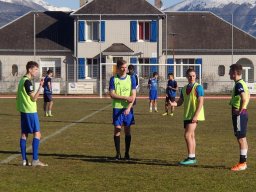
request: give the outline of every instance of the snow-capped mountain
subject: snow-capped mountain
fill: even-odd
[[[255,36],[256,36],[256,0],[186,0],[179,3],[164,10],[165,11],[210,11],[221,17],[231,23],[232,21],[232,16],[233,14],[233,19],[234,25],[251,34]]]
[[[51,5],[45,1],[43,0],[0,0],[0,27],[6,24],[23,15],[29,12],[30,11],[48,11],[46,10],[53,11],[71,11],[71,9],[66,7],[56,7]]]
[[[46,10],[53,11],[71,11],[71,9],[66,7],[58,7],[50,5],[50,4],[43,0],[0,0],[0,1],[13,4],[17,5],[21,5],[26,6],[33,9],[38,10],[38,9],[41,10],[42,8]]]

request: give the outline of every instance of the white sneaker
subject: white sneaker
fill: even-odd
[[[27,160],[22,160],[22,166],[31,166],[31,163],[26,159]]]
[[[49,165],[41,162],[42,161],[37,160],[33,160],[32,162],[32,166],[38,166],[45,167]]]

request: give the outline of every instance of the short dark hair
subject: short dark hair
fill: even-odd
[[[186,74],[186,76],[188,76],[190,72],[194,72],[196,71],[192,68],[188,68],[190,69],[187,69]]]
[[[174,74],[172,73],[168,73],[168,76],[174,76]]]
[[[119,59],[121,60],[117,60],[117,68],[120,69],[122,65],[126,64],[127,62],[125,60]]]
[[[153,72],[153,77],[159,74],[158,73],[158,72]]]
[[[134,70],[135,69],[134,65],[130,64],[128,67],[128,70]]]
[[[48,76],[50,73],[53,73],[53,70],[49,69],[47,72]]]
[[[238,75],[241,75],[242,73],[242,65],[240,64],[233,64],[230,66],[230,70],[232,71],[236,71]]]
[[[31,69],[35,67],[39,68],[39,64],[37,62],[33,61],[29,61],[26,66],[27,74],[29,71],[29,69]]]

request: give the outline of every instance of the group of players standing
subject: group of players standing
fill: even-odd
[[[138,78],[134,72],[134,68],[131,64],[129,68],[131,72],[127,73],[127,62],[123,60],[117,60],[117,74],[111,77],[109,84],[109,94],[112,99],[114,134],[114,142],[116,153],[115,160],[121,160],[120,141],[121,128],[124,127],[125,137],[125,153],[124,158],[130,161],[130,154],[129,154],[131,142],[131,125],[135,124],[133,107],[136,101],[136,90],[138,86]],[[168,74],[168,82],[166,91],[165,112],[162,116],[169,115],[168,108],[171,107],[170,115],[174,116],[174,107],[184,105],[184,111],[183,115],[185,134],[184,135],[188,152],[188,157],[178,163],[181,165],[192,165],[197,163],[195,152],[196,152],[196,147],[195,130],[199,121],[205,121],[204,110],[204,91],[202,86],[196,82],[196,73],[193,68],[189,68],[186,73],[188,84],[181,89],[180,98],[176,101],[175,99],[178,86],[174,78],[173,74]],[[20,144],[22,159],[22,165],[25,166],[31,165],[27,159],[26,154],[26,140],[29,134],[34,134],[33,144],[33,155],[32,166],[47,166],[47,164],[40,162],[38,156],[38,152],[41,135],[36,103],[42,87],[47,91],[50,85],[49,80],[53,74],[48,72],[48,76],[40,81],[38,91],[34,91],[31,80],[37,75],[39,65],[35,62],[31,61],[26,64],[27,73],[19,82],[17,97],[17,109],[20,113],[21,117],[21,135]],[[247,169],[247,156],[248,146],[246,137],[248,118],[247,107],[249,102],[250,96],[248,88],[246,84],[242,79],[242,66],[238,64],[234,64],[230,66],[229,76],[231,80],[234,80],[235,84],[232,93],[232,97],[230,101],[233,125],[235,135],[239,144],[240,152],[240,162],[231,168],[232,171],[238,171]],[[154,72],[148,83],[150,104],[149,112],[152,112],[154,104],[154,111],[158,113],[157,106],[157,95],[158,73]],[[46,116],[52,116],[51,111],[48,109],[52,107],[52,99],[48,94],[44,95],[45,103],[44,107]]]
[[[183,116],[185,133],[184,131],[184,136],[186,143],[188,155],[185,159],[179,162],[180,165],[193,165],[197,163],[196,156],[196,145],[195,132],[198,122],[205,120],[204,109],[204,90],[202,86],[196,82],[196,73],[193,68],[189,68],[186,72],[186,75],[188,82],[181,90],[180,96],[176,103],[175,99],[178,88],[177,82],[174,79],[173,74],[169,73],[167,78],[169,78],[166,90],[165,113],[161,114],[165,116],[170,114],[168,108],[171,107],[170,115],[174,116],[174,107],[184,105],[184,111]],[[114,136],[114,140],[116,151],[116,160],[121,160],[120,145],[120,136],[121,128],[124,127],[125,137],[125,154],[124,158],[129,161],[130,157],[129,152],[131,141],[131,133],[130,129],[131,125],[135,123],[134,118],[134,113],[133,108],[136,97],[136,76],[134,71],[127,74],[127,62],[123,60],[119,60],[117,63],[117,74],[110,79],[110,88],[109,86],[110,96],[113,101],[113,114]],[[244,170],[248,167],[246,162],[247,158],[248,146],[246,137],[248,118],[247,108],[250,98],[249,90],[246,84],[242,79],[242,66],[238,64],[232,64],[229,71],[230,79],[235,82],[232,93],[232,97],[230,101],[232,118],[234,133],[239,144],[240,154],[240,161],[230,169],[233,171],[239,171]],[[157,105],[158,72],[154,72],[153,77],[149,79],[148,83],[149,93],[149,112],[153,111],[158,112]]]

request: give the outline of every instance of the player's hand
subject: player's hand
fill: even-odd
[[[237,109],[238,110],[234,110],[236,109],[232,110],[232,114],[234,115],[238,115],[236,116],[240,115],[240,111]]]
[[[169,101],[170,106],[175,107],[177,107],[177,102],[175,101],[173,102]]]
[[[44,82],[44,78],[41,78],[40,82],[40,86],[43,86]]]
[[[128,108],[124,111],[124,115],[128,115],[130,112],[130,108]]]
[[[133,98],[134,97],[131,96],[127,97],[126,101],[127,99],[127,102],[132,103],[133,102]]]
[[[194,116],[192,120],[192,123],[197,123],[198,121],[198,117],[196,117]]]

